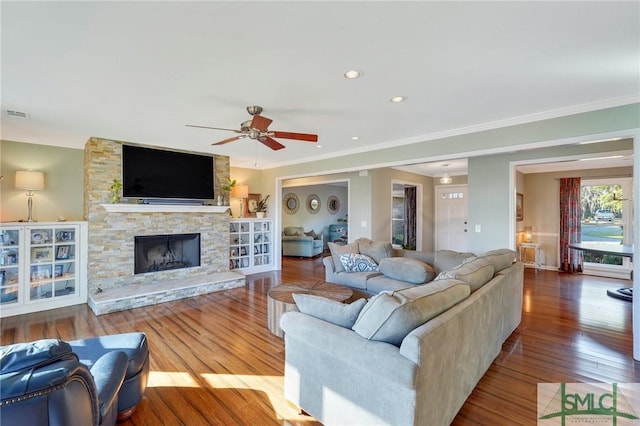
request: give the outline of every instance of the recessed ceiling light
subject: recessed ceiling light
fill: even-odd
[[[354,140],[359,140],[359,136],[352,136],[351,139]]]
[[[323,146],[318,144],[314,146],[317,148],[322,148]]]
[[[360,77],[361,73],[359,71],[355,70],[350,70],[344,73],[344,77],[348,79],[355,79],[359,77]]]
[[[408,98],[405,96],[395,96],[390,99],[391,102],[395,103],[399,103],[404,101]]]

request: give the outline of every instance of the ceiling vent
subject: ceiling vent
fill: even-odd
[[[4,110],[5,114],[10,117],[12,118],[21,119],[30,119],[30,114],[25,112],[6,109],[8,110]]]

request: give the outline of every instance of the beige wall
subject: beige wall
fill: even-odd
[[[374,207],[372,215],[372,231],[371,238],[375,240],[390,241],[391,237],[392,186],[393,182],[414,185],[422,188],[422,232],[421,239],[423,244],[416,249],[433,251],[434,233],[434,183],[435,179],[426,176],[405,172],[390,168],[372,170],[373,182],[372,198]]]
[[[71,221],[83,220],[83,150],[7,141],[2,140],[0,144],[0,175],[4,176],[0,184],[0,221],[5,222],[11,221],[26,220],[27,216],[27,199],[25,190],[16,190],[14,178],[16,170],[35,170],[44,172],[45,180],[45,189],[41,191],[36,191],[33,203],[33,218],[38,221],[56,221],[60,215]]]
[[[311,184],[313,185],[295,186],[290,186],[284,187],[282,191],[283,195],[293,193],[298,197],[300,205],[297,212],[293,214],[282,213],[282,228],[290,226],[302,226],[306,232],[313,230],[317,233],[323,233],[325,242],[328,240],[328,231],[329,225],[337,223],[339,218],[344,219],[347,217],[349,205],[348,198],[348,190],[347,186],[341,186],[326,184]],[[312,194],[318,195],[320,202],[320,210],[316,213],[310,213],[306,207],[307,198]],[[340,207],[337,213],[331,214],[327,208],[327,201],[330,196],[334,196],[338,198],[340,202]]]
[[[540,244],[543,266],[554,269],[558,267],[559,225],[560,212],[559,207],[559,196],[560,178],[579,177],[583,179],[614,177],[633,177],[633,167],[607,169],[586,170],[546,173],[535,173],[523,175],[523,186],[524,204],[523,221],[518,222],[518,229],[522,229],[526,226],[532,226],[533,232],[533,241]]]

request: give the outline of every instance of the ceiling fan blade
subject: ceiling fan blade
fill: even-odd
[[[306,141],[311,142],[318,142],[318,136],[314,134],[295,133],[291,132],[273,131],[273,136],[279,138]]]
[[[255,115],[252,120],[251,124],[251,128],[256,129],[257,129],[263,132],[267,130],[268,126],[272,123],[272,120],[266,117],[261,116],[259,115]]]
[[[237,136],[230,138],[214,143],[211,144],[213,145],[221,145],[229,143],[246,137],[246,135],[239,135],[241,136]]]
[[[284,148],[286,147],[275,140],[269,137],[263,137],[258,139],[259,141],[273,150],[279,150]]]
[[[212,129],[219,130],[232,131],[236,133],[243,133],[241,130],[224,128],[212,127],[207,126],[193,125],[187,124],[184,126],[197,128]]]

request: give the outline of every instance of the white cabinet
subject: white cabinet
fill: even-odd
[[[87,299],[86,269],[87,263],[87,222],[48,222],[23,224],[19,223],[1,224],[0,229],[0,317],[3,317],[85,303]]]
[[[254,273],[272,270],[274,266],[273,239],[273,221],[269,219],[235,219],[230,221],[230,231],[229,235],[230,241],[229,247],[230,253],[230,262],[229,266],[230,270],[236,270],[243,273]]]

